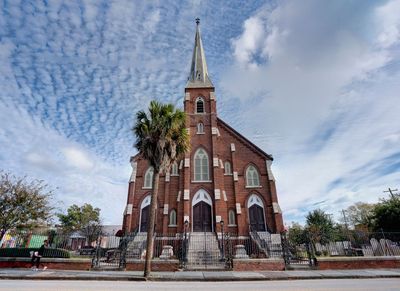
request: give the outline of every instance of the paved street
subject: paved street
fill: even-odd
[[[89,281],[57,281],[3,280],[0,281],[0,291],[6,290],[23,291],[30,290],[50,291],[93,290],[97,291],[104,290],[116,290],[120,291],[129,290],[171,290],[178,291],[182,290],[199,291],[227,290],[231,291],[254,290],[279,290],[284,291],[288,290],[295,291],[299,290],[306,291],[318,291],[348,290],[357,291],[375,291],[379,290],[386,291],[399,291],[400,279],[394,278],[385,278],[383,279],[342,279],[334,280],[330,279],[320,280],[271,281],[228,282],[131,282]]]

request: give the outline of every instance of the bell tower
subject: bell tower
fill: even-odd
[[[190,71],[185,89],[184,109],[186,114],[186,124],[189,133],[191,146],[191,152],[186,154],[185,158],[184,177],[184,192],[188,193],[184,202],[183,210],[185,219],[189,221],[194,230],[196,226],[192,224],[193,215],[192,200],[198,191],[207,191],[213,201],[212,206],[212,229],[217,232],[219,227],[217,220],[221,218],[220,209],[220,198],[215,196],[216,188],[218,193],[223,186],[218,184],[223,183],[223,175],[222,170],[218,167],[217,140],[219,134],[217,126],[217,117],[215,91],[214,86],[208,74],[207,65],[200,32],[200,21],[197,17],[196,22],[196,30]],[[208,158],[208,178],[204,178],[195,177],[195,158],[198,151],[206,154]]]

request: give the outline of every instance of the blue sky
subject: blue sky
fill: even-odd
[[[135,153],[131,130],[135,112],[146,107],[152,98],[182,106],[185,81],[188,75],[195,30],[194,18],[200,17],[202,34],[210,75],[216,87],[217,102],[219,116],[275,158],[273,166],[281,205],[286,223],[303,220],[307,211],[319,207],[338,217],[340,210],[357,201],[376,202],[386,187],[400,187],[400,1],[320,1],[316,0],[258,1],[20,1],[0,1],[0,168],[16,174],[44,180],[55,189],[55,204],[62,210],[74,203],[81,204],[87,202],[101,208],[104,224],[120,224],[127,194],[127,184],[130,174],[129,157]]]

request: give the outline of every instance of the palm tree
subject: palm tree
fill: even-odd
[[[144,277],[148,277],[151,271],[151,261],[153,253],[153,241],[159,181],[159,174],[168,172],[173,162],[182,157],[189,149],[189,136],[185,127],[185,113],[179,109],[175,109],[172,104],[163,104],[156,101],[151,101],[149,108],[149,115],[143,111],[136,112],[136,123],[133,129],[136,139],[135,146],[139,152],[149,163],[154,168],[153,181],[152,180],[153,190],[151,195],[150,214],[147,230],[147,247],[144,274]]]

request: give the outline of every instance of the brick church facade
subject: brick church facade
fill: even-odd
[[[249,230],[264,231],[271,233],[280,233],[283,229],[282,215],[277,196],[274,177],[271,170],[273,158],[244,137],[217,116],[217,98],[214,87],[209,77],[198,22],[197,25],[190,74],[185,88],[184,103],[184,110],[186,114],[186,123],[190,138],[191,148],[184,158],[173,165],[169,173],[161,173],[157,205],[156,234],[170,234],[187,232],[220,232],[223,220],[224,231],[243,236],[249,235]],[[130,178],[127,201],[123,221],[123,229],[127,232],[146,232],[150,203],[151,186],[153,171],[147,162],[140,155],[131,157],[132,173]]]

